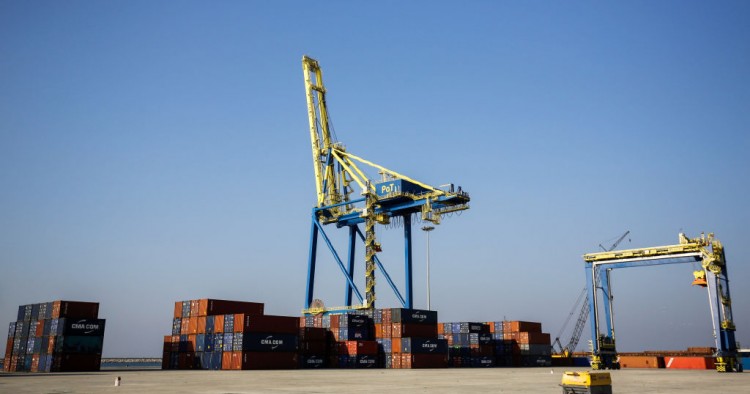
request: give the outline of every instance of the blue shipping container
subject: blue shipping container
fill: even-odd
[[[225,333],[223,339],[223,343],[222,350],[226,352],[234,351],[233,350],[233,346],[234,334],[232,333]]]

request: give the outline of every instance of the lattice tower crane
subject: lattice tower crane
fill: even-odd
[[[587,289],[585,286],[579,295],[573,308],[569,314],[558,335],[555,339],[552,345],[553,353],[558,356],[565,357],[571,357],[575,350],[579,342],[587,320],[588,318],[590,309],[589,304],[589,300],[587,296]],[[578,306],[582,301],[583,303],[578,314],[578,318],[574,327],[569,342],[564,346],[561,344],[560,337],[565,330],[573,315]],[[607,249],[601,244],[599,244],[600,248],[606,252],[614,250],[630,233],[629,229],[612,244]],[[597,286],[600,284],[597,279]]]

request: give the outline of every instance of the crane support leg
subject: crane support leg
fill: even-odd
[[[357,225],[349,226],[349,238],[348,261],[348,275],[349,279],[346,283],[345,300],[345,305],[352,305],[352,288],[349,284],[350,281],[353,281],[354,271],[355,256],[357,229]]]
[[[311,229],[309,253],[308,265],[307,280],[306,291],[305,308],[308,309],[312,303],[313,300],[315,271],[316,261],[318,228],[316,224],[315,212],[313,215]]]
[[[412,248],[411,225],[411,215],[406,215],[403,217],[404,227],[405,253],[405,288],[406,298],[404,304],[404,308],[413,309],[413,299],[412,276]]]

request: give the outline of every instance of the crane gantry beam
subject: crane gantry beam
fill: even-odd
[[[716,350],[716,369],[720,372],[742,372],[742,366],[738,358],[729,287],[729,282],[723,245],[712,233],[695,238],[689,238],[680,232],[678,244],[662,246],[585,254],[587,288],[589,292],[592,336],[592,369],[618,369],[611,291],[610,273],[613,269],[656,265],[700,262],[702,266],[701,276],[706,278],[705,285],[708,290]],[[604,292],[602,308],[606,319],[607,329],[604,334],[600,333],[598,291]],[[598,279],[601,283],[600,287],[596,285]]]
[[[443,214],[469,209],[470,197],[461,188],[444,190],[421,182],[348,152],[343,144],[334,139],[326,99],[327,91],[323,83],[322,71],[318,62],[307,56],[303,56],[302,62],[305,84],[317,201],[312,211],[312,221],[305,305],[305,313],[326,312],[325,307],[310,308],[313,301],[318,235],[321,235],[345,277],[345,306],[340,309],[373,308],[375,303],[375,270],[379,269],[404,307],[413,308],[411,265],[411,224],[413,215],[418,215],[421,220],[439,224]],[[378,258],[377,253],[381,251],[381,245],[377,242],[375,229],[377,224],[389,224],[392,218],[403,218],[405,247],[405,295],[401,294]],[[349,248],[345,265],[322,227],[328,224],[349,228]],[[353,279],[355,246],[357,239],[362,239],[365,246],[365,295],[364,300]],[[368,178],[365,167],[381,173],[382,179],[376,180]],[[350,199],[355,187],[359,190],[360,198]],[[362,305],[352,305],[352,291]],[[364,224],[364,233],[358,228],[359,224]]]

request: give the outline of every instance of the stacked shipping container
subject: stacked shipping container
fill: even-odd
[[[172,330],[172,335],[164,336],[162,369],[211,369],[215,370],[266,369],[292,369],[298,366],[297,350],[298,350],[299,321],[297,317],[264,315],[264,304],[260,303],[205,299],[175,302]]]
[[[452,367],[492,367],[496,365],[495,354],[495,341],[491,332],[489,324],[472,322],[449,322],[440,324],[441,337],[444,337],[450,347],[449,354],[449,365]]]
[[[529,367],[538,366],[551,366],[551,347],[550,334],[542,332],[542,324],[537,322],[515,321],[503,321],[503,336],[505,340],[513,340],[515,343],[512,351],[513,357],[513,366]]]
[[[373,336],[373,321],[370,315],[355,312],[347,314],[338,314],[329,316],[329,329],[334,340],[331,344],[329,365],[341,368],[378,368],[378,345]]]
[[[98,319],[99,304],[90,302],[61,301],[43,303],[19,306],[17,321],[10,323],[3,367],[6,372],[53,372],[98,371],[100,367],[105,323],[105,319]]]
[[[446,340],[438,338],[438,319],[436,311],[396,308],[375,310],[375,336],[381,351],[381,365],[386,368],[401,369],[428,368],[437,368],[448,367],[448,344]]]
[[[550,335],[541,332],[541,323],[516,321],[498,321],[485,323],[471,322],[448,322],[439,324],[440,337],[446,339],[450,348],[449,365],[453,367],[478,367],[511,366],[523,367],[534,366],[549,366],[551,362]]]

